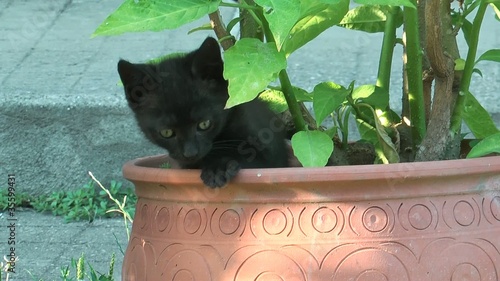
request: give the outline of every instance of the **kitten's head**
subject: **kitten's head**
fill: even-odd
[[[215,39],[209,37],[203,43],[199,49],[185,55],[167,58],[158,64],[133,64],[121,59],[118,64],[118,71],[124,86],[127,100],[130,107],[134,112],[139,125],[146,137],[156,144],[168,150],[171,156],[185,166],[194,165],[211,150],[214,138],[220,133],[226,122],[227,112],[224,107],[228,98],[227,83],[223,77],[223,64],[218,43]]]

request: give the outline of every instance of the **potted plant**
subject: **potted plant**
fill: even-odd
[[[128,162],[124,167],[124,176],[135,183],[138,202],[133,227],[123,266],[123,280],[353,280],[497,280],[500,275],[500,156],[474,158],[500,152],[500,133],[489,115],[470,91],[471,78],[477,63],[484,60],[500,61],[500,50],[490,50],[478,56],[479,33],[485,11],[491,7],[499,17],[500,2],[496,0],[435,1],[393,0],[356,0],[357,5],[350,9],[350,0],[292,1],[246,0],[238,3],[221,1],[139,1],[127,0],[95,30],[95,35],[116,35],[121,33],[174,28],[208,15],[213,29],[224,49],[224,76],[229,82],[227,108],[258,98],[273,99],[274,108],[292,123],[291,149],[303,167],[270,169],[244,169],[223,189],[207,189],[199,179],[200,171],[159,168],[171,160],[166,156],[147,157]],[[329,81],[318,84],[309,92],[294,86],[288,77],[286,64],[288,56],[327,29],[335,25],[368,32],[380,32],[383,38],[376,82],[372,85],[339,85]],[[397,113],[389,107],[389,87],[393,49],[400,44],[404,49],[402,113]],[[356,120],[362,141],[349,144],[347,122],[351,116]],[[241,16],[226,23],[221,20],[218,9],[225,6],[239,8]],[[328,164],[354,163],[351,157],[371,155],[368,159],[373,165],[322,167]],[[467,42],[467,55],[461,59],[456,42],[457,32],[462,32]],[[462,141],[461,123],[466,124],[477,141]],[[465,148],[468,159],[460,159],[461,144],[474,145],[472,149]],[[239,23],[241,36],[239,40],[228,31]],[[307,110],[303,102],[312,103],[312,110]],[[397,36],[400,25],[405,32]]]

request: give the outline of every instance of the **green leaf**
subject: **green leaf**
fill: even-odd
[[[463,12],[463,15],[466,17],[470,14],[475,10],[476,10],[481,3],[482,2],[484,1],[480,0],[474,0],[469,2],[472,2],[468,4],[466,3],[470,1],[467,1],[467,0],[463,3],[466,5],[463,5],[465,8]]]
[[[320,0],[320,2],[328,4],[338,4],[343,1],[341,0]]]
[[[482,54],[476,62],[476,64],[481,61],[487,61],[500,62],[500,49],[491,49]]]
[[[259,95],[259,99],[260,99],[267,103],[269,107],[273,112],[277,113],[281,113],[288,109],[288,104],[287,106],[286,100],[282,91],[271,89],[267,89]]]
[[[326,133],[330,139],[333,139],[337,133],[339,129],[340,128],[336,126],[332,126],[334,127],[329,128],[324,131],[325,135]]]
[[[366,5],[380,5],[399,6],[406,6],[412,8],[416,8],[412,1],[410,0],[354,0],[355,3]]]
[[[352,98],[357,102],[361,102],[366,103],[375,108],[381,109],[385,109],[389,103],[389,93],[381,88],[374,85],[362,85],[356,88],[355,88],[352,94]]]
[[[255,0],[255,4],[256,3],[264,8],[264,16],[269,24],[269,28],[271,31],[275,40],[278,50],[280,50],[290,31],[300,17],[300,0]]]
[[[228,90],[230,95],[225,108],[229,108],[254,99],[271,82],[276,79],[279,72],[286,67],[286,59],[283,53],[278,52],[274,43],[264,43],[257,39],[251,38],[244,38],[236,42],[236,44],[225,52],[224,72],[224,76],[229,82]]]
[[[368,5],[366,6],[358,6],[353,9],[349,10],[342,20],[339,24],[339,26],[349,29],[362,31],[370,33],[383,32],[385,27],[385,23],[387,19],[387,15],[391,12],[391,7],[387,6],[380,6],[376,5],[372,6]],[[396,22],[397,28],[403,24],[403,14],[401,9],[398,9],[398,12],[396,16]]]
[[[234,27],[243,20],[242,19],[241,17],[235,17],[237,18],[233,18],[227,25],[226,28],[228,32],[231,32]]]
[[[378,138],[376,131],[376,129],[368,123],[363,120],[359,118],[356,118],[356,125],[357,125],[361,140],[368,142],[374,145],[375,149],[375,152],[380,160],[381,156],[385,158],[383,155],[383,152],[380,146]]]
[[[480,157],[493,153],[500,153],[500,133],[496,133],[485,138],[474,146],[471,150],[467,156],[467,158],[473,158]]]
[[[492,6],[495,13],[495,18],[500,21],[500,1],[495,2],[497,3],[491,3],[490,5]]]
[[[347,12],[349,8],[349,0],[340,0],[330,5],[322,3],[303,7],[305,13],[299,21],[294,26],[290,32],[288,39],[284,43],[282,48],[286,55],[289,55],[316,37],[330,27],[339,23]]]
[[[465,66],[465,60],[461,58],[457,58],[455,61],[455,69],[453,70],[458,71],[463,71]]]
[[[192,29],[188,31],[188,34],[191,34],[195,32],[200,31],[212,30],[212,25],[209,23],[205,24],[204,24],[198,27]]]
[[[345,99],[350,92],[345,87],[336,84],[332,82],[324,82],[315,86],[315,87],[312,93],[313,95],[313,107],[316,119],[317,125],[320,126],[324,119],[343,103]]]
[[[483,76],[483,75],[481,71],[477,68],[474,68],[473,71],[473,73],[475,73],[479,75],[480,75],[481,79]]]
[[[294,134],[291,140],[294,154],[304,167],[321,167],[326,165],[333,151],[333,141],[328,135],[323,132],[317,131],[301,131]]]
[[[320,2],[319,4],[317,0],[300,0],[300,10],[301,18],[302,18],[310,13],[311,13],[312,10],[316,10],[318,6],[325,6],[323,5],[328,3],[323,3],[323,1],[318,1]],[[339,0],[341,1],[343,0]]]
[[[220,0],[185,0],[181,1],[129,0],[125,0],[120,7],[109,16],[95,31],[91,37],[100,36],[104,36],[117,35],[128,32],[160,31],[166,29],[174,29],[188,23],[196,20],[204,16],[217,10]]]
[[[393,163],[399,163],[399,155],[395,146],[391,139],[388,135],[385,129],[382,125],[374,109],[370,106],[366,104],[362,103],[361,104],[357,104],[357,106],[361,106],[369,109],[372,113],[374,118],[375,124],[375,128],[372,127],[365,123],[365,127],[366,126],[373,128],[377,138],[376,142],[373,142],[373,139],[367,139],[374,144],[375,148],[377,154],[384,164]]]
[[[467,44],[467,46],[469,46],[470,38],[472,34],[472,24],[469,20],[465,19],[463,20],[461,31],[462,29],[463,34]]]
[[[301,88],[293,86],[295,96],[296,100],[300,102],[304,102],[309,101],[309,102],[313,100],[313,96],[305,90]]]
[[[490,115],[481,105],[471,93],[467,91],[464,93],[465,95],[464,107],[462,112],[462,116],[464,121],[475,137],[479,139],[483,139],[498,132],[498,130]]]

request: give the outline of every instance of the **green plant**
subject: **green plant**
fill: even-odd
[[[54,192],[49,195],[34,196],[23,192],[17,192],[15,195],[15,208],[32,208],[36,211],[41,212],[50,212],[55,215],[64,217],[65,221],[72,221],[85,220],[92,221],[96,218],[116,217],[116,207],[117,202],[121,202],[118,208],[127,214],[131,221],[135,212],[135,203],[137,199],[131,187],[124,188],[120,182],[112,181],[107,189],[100,184],[97,188],[92,181],[79,189],[68,191],[60,191]],[[0,210],[5,211],[9,206],[7,189],[0,190]]]
[[[113,252],[109,266],[108,273],[104,274],[96,271],[91,264],[87,262],[88,270],[85,267],[85,262],[84,255],[83,252],[81,256],[78,260],[72,259],[71,262],[71,266],[61,267],[61,281],[85,280],[85,276],[90,281],[114,281],[113,275],[115,262],[115,255]],[[124,223],[127,234],[127,239],[130,240],[130,230],[127,223],[132,223],[133,212],[135,211],[135,206],[128,206],[129,202],[127,200],[127,195],[123,195],[121,203],[115,195],[120,194],[121,185],[112,182],[111,188],[105,188],[94,176],[90,171],[89,175],[92,179],[101,189],[100,195],[106,195],[109,200],[113,203],[115,208],[106,210],[105,214],[114,213],[118,213],[124,216]],[[71,274],[71,268],[75,271],[76,279],[70,276]],[[124,255],[123,249],[121,249],[121,245],[117,242],[117,243]]]
[[[68,212],[67,215],[73,214],[65,219],[69,220],[88,219],[92,218],[87,215],[91,212],[80,212],[79,209],[89,210],[95,207],[93,204],[76,204],[70,203],[76,201],[87,202],[102,202],[110,199],[111,204],[97,204],[102,208],[95,212],[94,217],[98,215],[102,217],[117,213],[123,215],[125,223],[125,228],[128,240],[130,239],[130,231],[128,223],[132,223],[132,218],[135,211],[135,204],[136,198],[134,194],[130,192],[130,189],[123,190],[121,184],[114,181],[111,182],[110,188],[104,187],[94,176],[90,171],[89,174],[93,181],[86,185],[81,190],[77,190],[75,193],[79,199],[77,200],[74,195],[66,197],[60,193],[53,193],[53,195],[41,200],[40,206],[34,208],[43,211],[47,211],[47,201],[52,202],[64,201],[59,204],[65,204],[69,202],[70,207],[66,209],[74,209],[73,212]],[[82,280],[97,281],[114,281],[113,275],[115,263],[115,254],[113,253],[111,257],[107,273],[101,273],[95,270],[93,265],[87,262],[88,269],[86,266],[84,254],[82,253],[79,259],[71,259],[70,265],[62,266],[60,270],[60,279],[63,281],[78,281]],[[8,263],[5,267],[1,262],[0,266],[6,273],[8,269]],[[97,184],[101,190],[97,194],[93,182]],[[116,241],[122,253],[124,252],[115,235]],[[130,193],[132,201],[126,201]],[[55,214],[60,214],[55,209],[51,211]],[[35,280],[43,281],[43,279],[31,277]],[[53,205],[57,210],[58,203]],[[64,198],[71,198],[71,200],[64,200]],[[51,201],[56,197],[57,201]],[[85,189],[85,193],[80,191]],[[0,271],[0,281],[2,275]],[[121,199],[121,202],[117,199]]]
[[[135,203],[137,200],[135,193],[130,194],[132,199],[133,199],[132,203],[126,199],[128,195],[124,195],[121,202],[117,198],[116,193],[104,187],[94,176],[90,171],[89,175],[93,181],[97,183],[100,188],[102,189],[101,194],[106,194],[111,201],[116,205],[116,208],[110,209],[105,212],[108,213],[117,213],[122,215],[124,220],[124,224],[127,234],[127,240],[130,240],[130,230],[128,224],[132,224],[135,211]],[[123,254],[123,249],[122,252]]]
[[[458,157],[461,137],[460,126],[464,121],[476,138],[490,140],[479,144],[477,156],[499,151],[500,134],[491,117],[470,92],[471,77],[480,61],[488,60],[500,62],[500,49],[489,50],[477,58],[477,49],[482,20],[489,5],[500,16],[500,0],[468,0],[455,2],[447,0],[424,1],[408,0],[354,0],[358,5],[349,10],[350,0],[290,0],[284,1],[262,0],[242,0],[238,3],[217,0],[171,1],[127,0],[96,29],[94,35],[116,35],[126,32],[159,31],[165,29],[173,29],[208,15],[213,29],[225,50],[224,75],[229,82],[227,108],[253,99],[260,95],[275,100],[285,101],[296,131],[292,139],[293,152],[304,166],[322,166],[327,163],[335,145],[337,150],[347,147],[347,119],[351,114],[356,120],[362,139],[373,144],[377,157],[375,162],[390,163],[405,161],[428,161]],[[347,87],[328,81],[319,84],[309,93],[292,85],[287,72],[287,57],[333,25],[366,32],[380,32],[383,37],[376,81],[370,85],[355,85],[354,81]],[[403,46],[404,56],[402,112],[398,114],[389,107],[389,89],[394,47]],[[240,17],[227,23],[222,22],[219,12],[220,7],[240,8]],[[455,36],[462,31],[468,45],[466,58],[460,58]],[[241,26],[241,39],[237,40],[229,32],[238,21]],[[305,101],[311,101],[315,120],[303,105]],[[326,118],[331,118],[333,125],[326,128],[322,126]],[[405,35],[397,35],[400,25]],[[271,86],[277,78],[280,86]]]
[[[18,192],[15,195],[15,201],[14,203],[15,207],[30,207],[32,202],[36,200],[36,198],[26,193]],[[11,202],[7,201],[9,200],[8,188],[2,188],[0,191],[0,210],[3,211],[7,210],[9,207]]]
[[[114,209],[115,202],[109,197],[108,192],[114,198],[121,200],[128,197],[130,200],[125,203],[124,209],[133,216],[136,198],[133,192],[130,188],[122,188],[122,184],[113,180],[107,190],[98,189],[92,181],[80,188],[74,191],[62,191],[54,192],[47,196],[43,196],[32,202],[31,204],[34,209],[41,212],[49,211],[58,216],[64,216],[65,221],[72,221],[85,220],[92,221],[98,217],[112,217],[116,215],[114,212],[109,212]]]
[[[97,281],[114,281],[113,275],[115,262],[115,254],[113,253],[110,260],[109,268],[107,273],[100,273],[94,269],[92,265],[87,262],[88,268],[87,270],[85,266],[85,260],[83,252],[80,257],[76,260],[71,258],[71,265],[61,267],[61,271],[60,279],[63,281],[78,281],[82,280]],[[71,273],[73,269],[74,273],[74,278]]]

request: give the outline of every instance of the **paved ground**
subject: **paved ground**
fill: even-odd
[[[37,194],[80,187],[89,180],[87,171],[92,171],[102,181],[121,180],[121,166],[127,160],[141,156],[163,152],[148,143],[138,131],[123,98],[123,90],[117,83],[116,64],[119,58],[140,62],[171,52],[194,49],[210,33],[204,32],[187,35],[188,30],[204,22],[200,21],[180,30],[155,33],[131,34],[115,37],[89,39],[95,28],[120,4],[120,0],[93,1],[85,0],[0,0],[0,187],[4,187],[9,173],[16,174],[18,190]],[[16,237],[17,241],[16,253],[19,257],[17,273],[8,280],[59,280],[60,267],[69,264],[71,258],[77,258],[83,252],[99,271],[105,270],[112,252],[117,253],[117,267],[114,274],[119,281],[122,256],[118,245],[126,246],[125,230],[120,219],[102,220],[91,223],[64,223],[62,218],[21,210],[17,215]],[[381,35],[346,31],[335,28],[322,35],[319,43],[309,45],[290,57],[289,71],[292,81],[299,86],[310,89],[318,83],[329,79],[346,86],[354,79],[359,84],[374,83]],[[498,97],[500,90],[500,64],[481,63],[484,78],[475,77],[472,92],[482,94],[479,98],[497,120],[500,112]],[[494,19],[492,13],[488,13],[479,53],[500,46],[500,29]],[[0,255],[8,255],[7,216],[0,217]],[[397,110],[401,80],[397,75],[393,78],[391,102]],[[394,63],[394,73],[399,73],[402,64]],[[402,56],[399,47],[394,55]]]
[[[126,229],[122,219],[109,219],[97,220],[91,223],[83,222],[64,223],[63,217],[56,217],[50,214],[41,214],[28,210],[17,212],[15,235],[16,244],[15,253],[19,258],[16,264],[16,273],[9,276],[9,280],[17,281],[40,280],[46,281],[61,280],[61,268],[71,266],[71,259],[78,259],[83,252],[85,258],[98,272],[107,273],[112,253],[116,255],[115,269],[114,274],[115,280],[120,280],[123,257],[121,250],[125,251],[127,244]],[[2,228],[0,248],[2,256],[10,254],[10,245],[5,245],[9,235],[6,227],[11,221],[7,221],[7,215],[5,212],[0,219]],[[70,277],[76,280],[74,267],[72,269]]]

